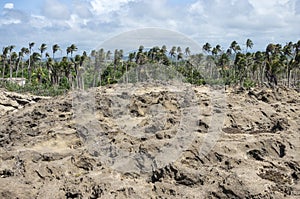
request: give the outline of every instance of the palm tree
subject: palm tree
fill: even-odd
[[[282,58],[282,46],[279,44],[275,44],[269,43],[266,49],[266,77],[268,81],[269,85],[271,83],[275,83],[276,86],[277,82],[277,74],[281,71],[282,67],[283,64],[281,63],[283,59]]]
[[[206,52],[208,55],[211,51],[211,47],[212,48],[210,44],[209,43],[205,43],[207,44],[204,44],[202,48],[204,52]]]
[[[235,41],[233,41],[230,46],[229,48],[234,52],[235,55],[238,51],[242,50],[241,49],[237,42]]]
[[[120,49],[118,53],[119,58],[121,61],[124,57],[123,53],[124,55],[123,49]]]
[[[81,57],[80,55],[76,55],[74,59],[74,63],[75,75],[75,79],[77,88],[81,88],[78,86],[80,86],[79,75],[79,69],[78,71],[81,61]]]
[[[243,84],[243,81],[246,76],[246,58],[245,54],[244,54],[240,52],[238,52],[235,57],[234,63],[235,69],[235,76],[238,80],[239,79],[240,86],[244,85]]]
[[[182,61],[183,57],[183,53],[181,52],[177,54],[177,60],[178,62],[181,58]]]
[[[215,66],[218,66],[218,58],[220,55],[222,51],[221,47],[218,43],[212,50],[211,52],[212,56],[211,57],[209,56],[208,58],[211,58],[212,61],[213,59]],[[215,76],[214,75],[214,72],[212,68],[213,66],[211,65],[211,77]],[[219,76],[219,72],[217,75]],[[208,63],[212,64],[210,62]]]
[[[7,58],[8,50],[9,52],[9,47],[4,47],[2,51],[2,55],[3,65],[2,74],[2,78],[4,78],[5,74],[5,70]]]
[[[293,73],[294,79],[294,85],[296,85],[296,81],[298,77],[298,86],[300,82],[299,81],[300,64],[300,40],[298,40],[298,42],[293,45],[294,49],[294,59],[292,65],[293,69],[294,68],[293,72],[294,74]]]
[[[35,44],[36,43],[33,42],[29,43],[29,55],[30,57],[31,55],[32,49]],[[29,64],[28,66],[30,69],[30,65],[31,63],[30,64],[31,61],[29,56]]]
[[[138,51],[138,52],[142,53],[144,49],[144,46],[142,45],[140,45]]]
[[[39,53],[35,52],[34,51],[32,55],[30,55],[30,49],[28,54],[29,56],[29,57],[27,61],[28,63],[28,67],[27,67],[29,82],[31,82],[32,74],[32,66],[35,67],[35,63],[39,61],[40,61],[41,58]],[[23,74],[23,71],[22,72]]]
[[[257,67],[257,61],[255,65],[253,54],[248,52],[248,53],[245,54],[240,52],[237,52],[234,63],[235,77],[239,78],[240,86],[243,86],[244,82],[244,80],[248,78],[255,79],[254,74]],[[255,55],[258,56],[259,56],[259,54]],[[249,80],[250,82],[250,79]]]
[[[33,52],[31,56],[32,65],[35,69],[36,67],[36,63],[42,60],[40,59],[42,58],[40,53],[36,52]]]
[[[267,45],[266,49],[265,53],[266,51],[266,55],[269,62],[270,61],[273,54],[274,56],[275,52],[276,45],[271,43]]]
[[[12,74],[15,66],[18,59],[18,54],[16,52],[12,52],[10,56],[10,80],[12,80]]]
[[[55,60],[54,55],[55,57],[55,53],[59,50],[60,50],[60,46],[58,44],[54,44],[52,47],[53,59],[54,60]]]
[[[61,71],[61,67],[59,62],[55,62],[54,59],[52,63],[51,62],[48,64],[54,64],[52,65],[51,74],[51,79],[52,85],[56,86],[55,87],[59,84],[59,80]]]
[[[110,50],[108,50],[106,54],[106,60],[111,60],[111,56],[112,54]]]
[[[41,44],[41,45],[39,49],[40,51],[41,58],[43,58],[43,54],[46,50],[47,49],[47,45],[45,43]]]
[[[149,54],[151,54],[151,57],[150,57],[152,61],[157,62],[159,62],[161,59],[162,58],[162,54],[163,54],[161,50],[158,46],[155,46],[151,49],[149,49],[153,52]]]
[[[67,57],[65,55],[60,62],[59,65],[60,65],[60,69],[63,70],[64,74],[64,76],[68,81],[69,84],[71,81],[71,70],[72,68],[70,63],[69,62]],[[60,80],[60,77],[59,78]]]
[[[185,54],[186,56],[190,56],[191,52],[189,47],[186,47],[185,50]]]
[[[218,53],[222,52],[221,46],[218,44],[217,43],[216,47],[215,47]]]
[[[66,50],[67,54],[67,58],[68,56],[71,52],[72,50],[70,46],[69,47],[68,46]]]
[[[115,73],[117,65],[119,61],[119,53],[118,49],[115,49],[114,54],[114,73]]]
[[[32,49],[35,44],[36,43],[33,42],[29,43],[29,56],[28,63],[28,67],[27,70],[28,68],[29,82],[31,82],[31,55]]]
[[[49,53],[46,53],[45,57],[47,58],[46,65],[46,67],[48,71],[48,79],[51,83],[53,86],[54,82],[52,78],[52,72],[54,63],[52,58],[50,57]]]
[[[214,56],[212,55],[217,54],[216,50],[217,52],[217,50],[215,47],[214,50],[213,48],[214,52],[212,52],[212,48],[211,44],[209,44],[208,42],[206,43],[202,46],[202,51],[206,53],[207,55],[206,59],[207,61],[207,65],[206,67],[210,69],[210,76],[212,79],[213,73],[213,68],[212,61],[214,60]],[[209,55],[211,53],[213,54],[211,55]]]
[[[141,52],[137,52],[139,53],[136,53],[136,64],[141,65],[147,63],[147,56],[145,51],[145,53]]]
[[[15,76],[17,79],[19,67],[20,63],[22,63],[22,70],[23,68],[23,64],[22,60],[24,56],[25,51],[25,47],[23,47],[18,54],[18,61],[16,71],[16,75]]]
[[[16,79],[18,76],[19,66],[22,61],[23,56],[24,56],[22,51],[19,51],[17,61],[18,59],[17,63],[15,77]]]
[[[176,50],[177,54],[182,53],[182,50],[180,46],[178,46]]]
[[[87,58],[87,53],[84,51],[81,57],[78,57],[77,58],[79,62],[79,58],[80,58],[79,69],[78,67],[77,74],[77,87],[80,89],[84,89],[84,75],[83,77],[84,70],[85,70],[83,65],[85,61]],[[100,79],[100,86],[101,84],[101,77]]]
[[[220,67],[220,73],[221,77],[226,79],[227,77],[227,73],[225,72],[229,69],[227,68],[226,68],[229,64],[230,60],[229,55],[225,53],[222,53],[218,60],[218,67]]]
[[[22,60],[24,54],[29,55],[30,52],[28,48],[24,47],[21,49],[21,56],[22,54],[21,58],[19,54],[19,59],[21,62],[21,70],[22,72],[21,71],[22,75],[21,77],[24,78],[24,62]]]
[[[10,60],[9,58],[10,72],[10,81],[12,81],[13,66],[12,61],[13,58],[12,54],[12,50],[16,47],[14,45],[10,45],[8,48],[9,54],[9,56]]]
[[[129,53],[128,61],[131,62],[133,62],[134,57],[135,59],[135,55],[132,51],[131,53]]]
[[[258,51],[254,53],[253,61],[254,61],[253,65],[254,65],[253,71],[253,75],[254,77],[254,72],[257,71],[256,80],[259,84],[261,86],[262,86],[263,80],[263,73],[264,57],[263,53],[260,51]]]
[[[219,44],[215,46],[212,50],[213,51],[211,51],[213,56],[217,56],[221,51],[222,53],[221,46]]]
[[[74,52],[78,50],[78,49],[75,44],[70,44],[72,45],[68,48],[70,48],[70,53],[72,58],[73,52]]]
[[[161,51],[163,54],[167,53],[167,49],[166,45],[164,45],[161,47]]]
[[[248,50],[248,48],[252,49],[253,45],[254,45],[251,39],[247,39],[246,44],[246,53]]]
[[[42,45],[41,43],[40,49],[39,47],[41,57],[40,62],[39,71],[43,70],[42,69],[42,65],[43,53],[46,51],[47,47],[47,46],[44,42]]]
[[[146,59],[146,55],[143,53],[144,47],[142,44],[141,46],[139,46],[138,52],[136,54],[136,59],[135,59],[137,64],[144,64]]]
[[[92,86],[94,87],[96,85],[97,79],[98,76],[100,72],[99,73],[100,69],[100,59],[99,52],[95,50],[92,50],[91,53],[90,57],[91,56],[94,60],[94,66],[93,70],[94,68],[93,77],[93,84]],[[77,58],[78,61],[79,59],[80,61],[81,57],[76,55],[75,58]]]
[[[100,63],[101,63],[105,62],[106,56],[106,54],[103,48],[101,48],[98,53]]]
[[[290,76],[292,68],[293,62],[293,46],[294,46],[292,42],[287,43],[285,46],[284,46],[282,50],[283,50],[283,54],[285,57],[286,65],[285,63],[286,67],[286,72],[287,82],[288,80],[287,85],[289,88],[290,84]]]
[[[148,53],[148,60],[149,58],[152,62],[156,62],[156,61],[158,62],[160,58],[160,48],[157,46],[155,46],[149,50]]]
[[[175,57],[177,48],[175,47],[177,46],[173,46],[170,51],[169,53],[171,57],[171,58]]]
[[[182,50],[180,46],[178,46],[176,50],[177,54],[177,62],[178,60],[183,58],[183,55]],[[178,63],[177,64],[178,66]]]

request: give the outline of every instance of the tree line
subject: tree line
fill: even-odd
[[[22,47],[18,52],[14,45],[4,46],[0,55],[0,69],[2,78],[10,79],[15,78],[25,78],[29,86],[41,85],[45,88],[62,88],[66,89],[75,88],[83,88],[87,84],[91,84],[87,86],[96,86],[116,83],[127,72],[132,68],[148,63],[155,63],[172,67],[184,76],[188,82],[198,85],[221,80],[230,85],[250,86],[262,86],[267,83],[277,85],[278,83],[290,87],[290,86],[299,87],[300,65],[300,39],[297,43],[289,42],[284,45],[271,43],[267,45],[264,51],[252,51],[253,45],[252,39],[247,39],[244,45],[244,49],[235,41],[231,42],[228,48],[223,48],[219,45],[213,46],[209,43],[205,43],[202,47],[203,52],[192,52],[188,46],[183,49],[179,46],[172,46],[169,50],[166,45],[156,46],[146,50],[142,45],[136,50],[124,55],[123,49],[117,49],[112,52],[110,50],[106,51],[104,49],[92,50],[89,54],[85,51],[81,54],[74,55],[78,50],[76,45],[72,44],[64,50],[57,44],[52,45],[49,49],[45,42],[36,48],[35,42],[30,42],[27,47]],[[57,52],[61,52],[61,56],[57,56]]]
[[[271,43],[267,45],[265,51],[248,52],[253,48],[253,42],[248,38],[245,44],[246,48],[243,52],[239,44],[234,40],[226,51],[222,50],[219,45],[212,47],[208,42],[203,46],[203,50],[208,54],[207,59],[213,60],[214,65],[211,69],[211,75],[216,74],[215,70],[218,70],[217,75],[221,75],[229,85],[231,83],[235,84],[237,83],[242,86],[246,84],[250,84],[260,86],[262,86],[265,82],[277,84],[279,81],[286,86],[299,86],[300,48],[300,39],[297,43],[289,42],[284,45]]]

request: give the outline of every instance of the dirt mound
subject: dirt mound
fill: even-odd
[[[0,114],[1,118],[0,135],[0,198],[284,198],[300,198],[300,193],[300,110],[300,95],[297,91],[281,87],[276,90],[259,89],[245,90],[227,90],[226,93],[218,88],[188,86],[184,88],[153,84],[132,85],[128,84],[94,89],[86,93],[72,93],[58,97],[41,97],[12,93],[0,90]],[[213,132],[214,127],[220,129],[218,133]]]

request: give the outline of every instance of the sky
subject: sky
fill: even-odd
[[[51,46],[57,43],[64,49],[74,43],[80,51],[89,51],[104,46],[108,48],[120,48],[133,43],[128,41],[138,40],[134,45],[160,45],[167,44],[168,49],[178,41],[178,45],[188,45],[192,42],[201,47],[208,41],[212,46],[220,44],[225,51],[235,39],[244,49],[247,38],[251,39],[254,43],[253,50],[265,50],[266,45],[270,43],[279,43],[284,44],[290,41],[297,42],[300,38],[300,0],[150,0],[30,0],[0,0],[0,48],[9,45],[15,45],[17,50],[23,47],[28,47],[28,42],[35,42],[34,51],[43,43],[47,44],[49,53],[51,50]],[[145,30],[150,30],[145,38],[139,34],[145,34]],[[198,51],[195,47],[193,50]]]

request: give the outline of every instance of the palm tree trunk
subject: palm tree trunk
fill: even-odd
[[[255,76],[256,74],[256,79],[257,85],[260,85],[259,78],[259,71],[257,69]]]
[[[101,88],[102,83],[101,72],[99,75],[100,86]]]
[[[126,82],[128,85],[128,65],[126,63]]]
[[[10,80],[12,83],[12,72],[13,66],[12,65],[11,54],[10,57]]]
[[[12,81],[12,65],[10,63],[10,81]]]
[[[99,74],[97,75],[96,71],[94,74],[92,87],[95,87]]]
[[[138,67],[136,67],[136,83],[138,83],[139,79]]]
[[[30,82],[31,84],[31,68],[28,68],[29,83]]]
[[[289,64],[287,64],[287,80],[288,80],[287,85],[288,89],[290,86],[290,71]]]
[[[30,58],[31,54],[31,51],[29,55],[28,65],[28,69],[26,70],[28,70],[29,82],[30,84],[31,82],[31,56]]]
[[[263,84],[264,80],[264,76],[266,64],[264,60],[261,72],[260,76],[261,75],[260,79],[261,77],[261,87]]]
[[[17,65],[15,78],[16,77],[17,78],[18,77],[19,65],[21,61],[19,58]]]
[[[20,77],[24,78],[24,63],[22,62],[21,66],[21,70],[22,76]]]
[[[84,90],[84,79],[82,75],[81,79],[82,83],[82,90]]]
[[[210,61],[209,63],[210,72],[210,76],[211,80],[213,76],[213,67]]]
[[[4,59],[3,64],[3,69],[2,74],[2,78],[4,78],[5,74],[5,67],[6,63]]]
[[[294,87],[297,88],[300,82],[299,81],[299,70],[295,69],[294,75],[292,76],[294,76],[293,79],[294,83]]]

